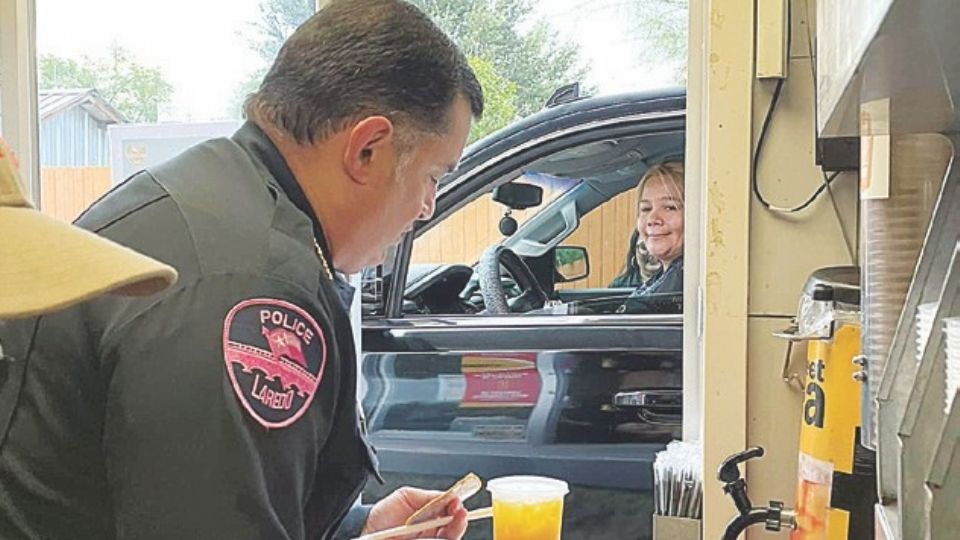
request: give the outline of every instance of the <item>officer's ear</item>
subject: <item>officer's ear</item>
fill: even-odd
[[[396,167],[397,157],[395,145],[395,129],[391,121],[383,116],[370,116],[361,120],[350,128],[343,157],[344,167],[348,175],[356,182],[362,184],[374,183],[383,178],[392,178]]]

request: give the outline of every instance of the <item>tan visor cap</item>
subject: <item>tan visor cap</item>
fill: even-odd
[[[58,310],[108,292],[132,296],[142,296],[158,292],[176,282],[177,274],[173,268],[121,245],[82,229],[47,216],[34,209],[21,191],[12,154],[0,138],[0,318],[27,317]]]

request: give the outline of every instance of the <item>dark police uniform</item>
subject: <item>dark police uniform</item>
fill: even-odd
[[[174,287],[154,297],[133,299],[108,296],[42,318],[6,323],[0,333],[8,359],[0,369],[0,538],[85,538],[327,539],[354,535],[365,520],[368,507],[350,508],[376,464],[360,426],[356,398],[356,358],[349,319],[326,261],[331,261],[320,226],[280,153],[259,128],[249,122],[231,138],[209,141],[156,168],[139,173],[102,198],[78,220],[78,224],[177,267],[181,277]]]

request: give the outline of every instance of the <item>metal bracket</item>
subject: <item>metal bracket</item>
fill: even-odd
[[[801,342],[818,341],[832,339],[835,324],[831,323],[829,337],[813,336],[798,336],[799,327],[795,322],[790,326],[780,331],[771,332],[773,336],[787,341],[787,349],[785,353],[781,369],[781,378],[783,382],[795,388],[802,393],[805,389],[804,378],[794,371],[790,371],[790,367],[793,363],[793,348],[795,343]]]

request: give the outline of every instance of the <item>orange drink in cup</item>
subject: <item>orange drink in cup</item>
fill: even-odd
[[[566,482],[552,478],[531,476],[512,476],[490,480],[486,488],[491,492],[493,513],[494,540],[560,540],[561,534],[564,496],[569,492]]]

